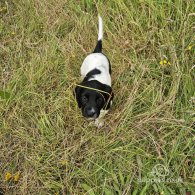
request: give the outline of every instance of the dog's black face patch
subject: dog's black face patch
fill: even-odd
[[[91,80],[91,81],[82,82],[80,85],[84,86],[84,87],[77,86],[75,89],[75,95],[79,108],[81,108],[82,114],[84,117],[89,118],[94,118],[94,119],[99,117],[101,108],[106,110],[110,108],[110,102],[113,98],[112,88],[109,86],[101,83],[95,80]],[[90,88],[97,89],[95,90],[84,88],[85,86]],[[106,93],[96,91],[98,90],[102,90],[103,91],[108,92]],[[112,93],[111,99],[109,95],[110,94],[111,94]]]

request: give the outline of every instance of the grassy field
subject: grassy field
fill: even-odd
[[[195,82],[195,43],[194,39],[195,23],[195,2],[191,0],[155,0],[110,0],[104,1],[80,0],[8,0],[0,2],[0,194],[10,195],[15,194],[21,195],[25,194],[42,195],[48,194],[55,195],[67,194],[111,195],[178,194],[191,195],[195,194]],[[113,89],[115,94],[113,106],[106,118],[106,124],[102,129],[98,129],[83,119],[72,94],[75,83],[80,82],[80,66],[85,56],[93,50],[97,39],[98,12],[102,17],[104,21],[104,32],[103,51],[110,59],[112,66]]]

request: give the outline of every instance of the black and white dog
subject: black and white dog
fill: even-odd
[[[103,23],[102,18],[98,16],[99,20],[99,24],[98,41],[94,50],[93,53],[89,54],[84,60],[80,69],[83,80],[80,84],[76,86],[75,91],[75,95],[79,108],[81,108],[82,114],[85,117],[89,119],[94,119],[97,127],[102,127],[104,123],[102,119],[109,109],[112,103],[112,100],[114,95],[112,91],[111,84],[111,67],[110,63],[108,59],[102,52],[103,29]]]

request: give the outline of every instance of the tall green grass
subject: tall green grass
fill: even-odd
[[[195,180],[194,147],[195,140],[194,121],[195,88],[194,81],[194,18],[195,2],[190,0],[186,1],[155,1],[149,0],[131,1],[117,0],[100,1],[84,0],[80,1],[28,0],[0,1],[0,4],[0,120],[0,193],[7,194],[101,194],[109,195],[118,194],[184,194],[188,192],[195,193],[194,178]],[[112,77],[115,96],[112,108],[106,118],[106,125],[101,129],[97,129],[83,118],[72,95],[72,90],[80,77],[79,70],[84,57],[93,50],[97,39],[97,17],[98,13],[104,18],[104,38],[103,45],[104,53],[110,58],[113,73]],[[14,182],[14,176],[19,171],[19,180]],[[10,172],[12,177],[6,181],[5,174]]]

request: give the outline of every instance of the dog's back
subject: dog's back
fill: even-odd
[[[100,82],[109,86],[111,86],[111,78],[110,73],[111,73],[110,69],[110,65],[109,61],[106,56],[102,53],[102,49],[103,31],[103,22],[101,17],[99,15],[99,28],[98,37],[98,41],[95,48],[93,53],[89,54],[84,60],[81,67],[81,75],[84,79],[88,73],[89,75],[89,72],[94,70],[95,69],[100,70],[95,72],[99,74],[94,74],[93,77],[89,78],[88,82],[89,81],[92,80],[96,80]]]

